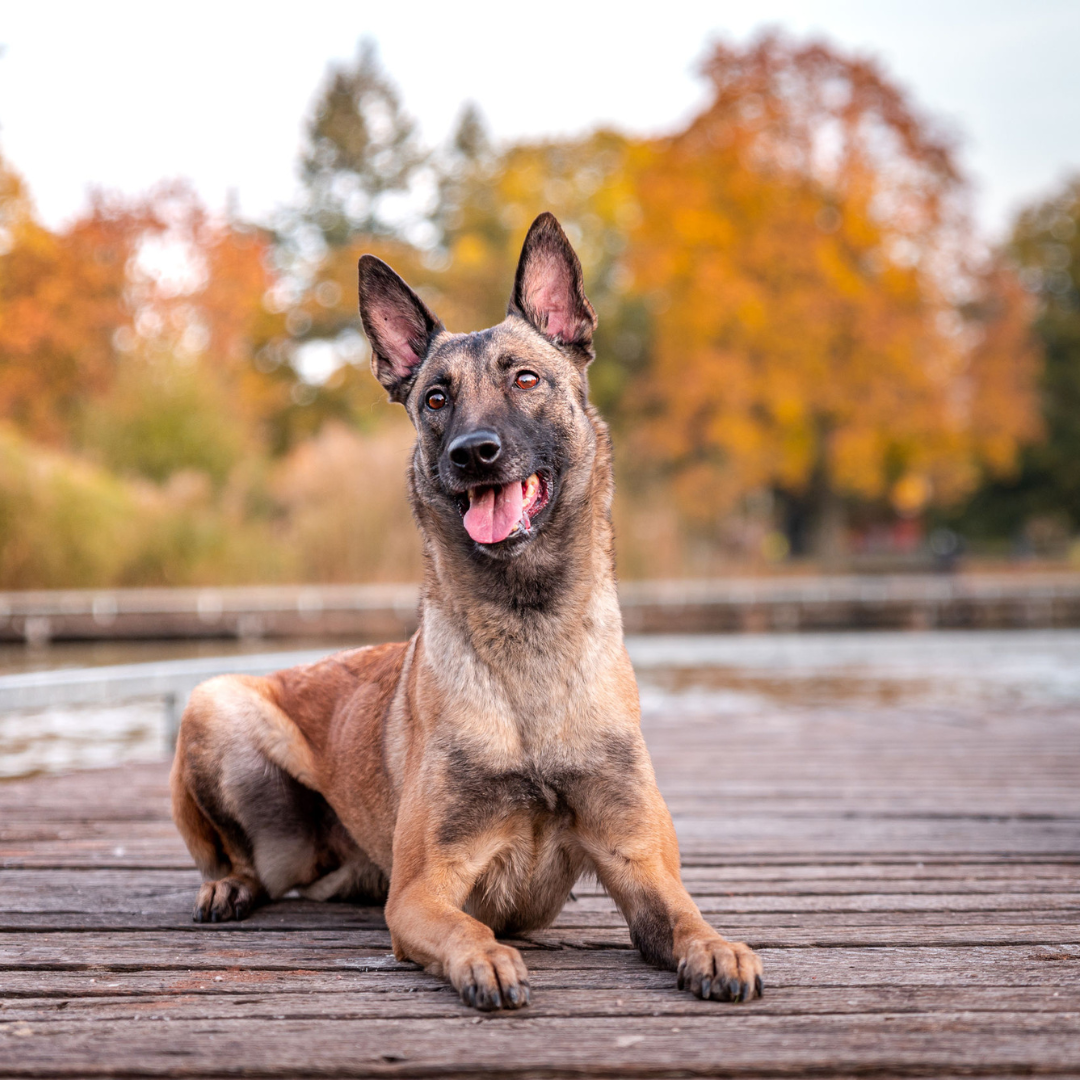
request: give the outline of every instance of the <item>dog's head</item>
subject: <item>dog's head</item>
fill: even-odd
[[[495,327],[471,334],[451,334],[393,269],[369,254],[359,260],[359,309],[371,347],[373,372],[394,400],[404,404],[418,433],[412,479],[419,502],[433,514],[442,534],[474,551],[498,558],[514,557],[532,543],[559,514],[560,504],[580,495],[593,428],[588,415],[585,369],[593,357],[592,336],[597,317],[584,293],[580,262],[556,219],[546,212],[534,221],[524,243],[505,320]]]

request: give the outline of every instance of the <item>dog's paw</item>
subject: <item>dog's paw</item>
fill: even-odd
[[[203,884],[198,892],[192,915],[194,922],[219,922],[244,919],[254,910],[261,898],[261,890],[249,880],[237,877],[228,877]]]
[[[448,974],[453,985],[467,1005],[483,1011],[520,1008],[529,1004],[530,994],[527,968],[518,950],[506,945],[493,943],[450,962]]]
[[[700,938],[691,942],[685,955],[678,965],[677,981],[679,989],[688,989],[698,998],[740,1002],[744,1002],[763,995],[762,964],[754,952],[743,943],[731,942],[717,936],[713,938]]]

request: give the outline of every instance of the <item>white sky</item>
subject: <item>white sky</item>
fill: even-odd
[[[56,225],[79,210],[91,184],[137,192],[166,177],[189,176],[210,205],[220,208],[233,188],[245,215],[263,216],[293,193],[301,124],[330,59],[350,57],[363,34],[376,38],[386,67],[429,141],[446,135],[464,99],[476,100],[497,138],[581,132],[602,122],[637,132],[666,130],[691,113],[703,94],[694,69],[709,40],[724,34],[743,42],[763,25],[824,35],[836,43],[878,56],[923,109],[945,118],[964,136],[962,162],[977,185],[976,212],[987,232],[1000,234],[1016,206],[1047,191],[1080,166],[1080,6],[1079,0],[803,0],[714,1],[670,0],[639,5],[550,0],[542,4],[310,0],[295,4],[192,0],[183,4],[103,0],[41,3],[8,1],[0,27],[0,149],[24,175],[45,220]]]

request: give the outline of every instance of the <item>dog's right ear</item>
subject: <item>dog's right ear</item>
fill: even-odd
[[[372,372],[389,393],[391,400],[405,403],[416,369],[424,358],[432,338],[443,329],[441,322],[426,306],[416,293],[384,262],[372,255],[363,255],[359,261],[359,309],[364,329],[372,349]]]

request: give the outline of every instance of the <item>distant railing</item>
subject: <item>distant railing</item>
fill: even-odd
[[[705,632],[864,628],[1006,628],[1080,626],[1080,574],[961,574],[793,576],[630,582],[620,588],[625,625],[632,632]],[[233,638],[248,639],[323,637],[364,641],[404,639],[417,627],[418,588],[412,584],[10,592],[0,594],[0,641],[46,642],[52,640]]]
[[[282,586],[0,592],[0,640],[41,643],[53,640],[135,639],[167,639],[361,636],[388,639],[407,637],[415,628],[419,592],[416,585]]]
[[[1002,629],[1080,627],[1080,574],[1006,574],[974,573],[970,574],[836,575],[628,582],[619,591],[627,631],[659,633],[869,629]]]

